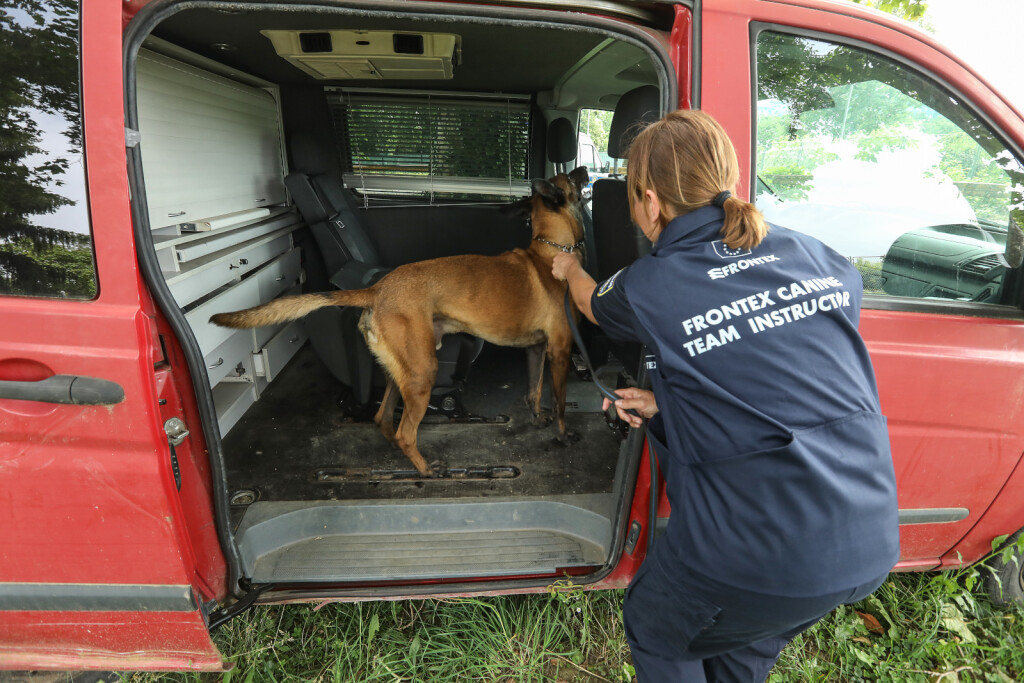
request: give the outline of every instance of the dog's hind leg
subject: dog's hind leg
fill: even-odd
[[[388,392],[377,415],[381,420],[378,425],[385,437],[392,438],[421,475],[428,477],[434,475],[417,448],[418,427],[427,410],[432,388],[436,378],[438,362],[434,349],[434,333],[431,319],[421,320],[400,314],[386,314],[376,310],[371,321],[364,318],[364,335],[373,352],[388,372],[394,387]],[[384,417],[394,414],[388,404],[397,400],[396,393],[400,393],[405,406],[396,432],[390,429],[391,423]],[[379,334],[379,330],[387,330],[387,334]]]
[[[374,420],[378,427],[384,437],[393,443],[397,442],[396,441],[394,422],[394,414],[400,395],[395,382],[390,376],[387,381],[380,407],[375,415]]]
[[[532,423],[538,427],[548,425],[551,421],[551,416],[542,412],[541,405],[546,344],[543,343],[526,348],[528,375],[528,386],[525,401],[532,414]]]

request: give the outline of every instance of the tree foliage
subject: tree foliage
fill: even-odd
[[[64,122],[62,133],[70,149],[81,149],[82,141],[78,95],[78,6],[73,0],[10,0],[0,12],[0,77],[0,291],[17,294],[67,293],[69,284],[79,283],[80,275],[67,272],[64,260],[52,258],[57,247],[67,251],[83,251],[91,265],[91,244],[87,235],[40,225],[38,219],[74,202],[61,194],[73,161],[65,156],[55,156],[41,145],[44,135],[41,118],[54,115]],[[90,296],[93,290],[82,290],[75,284],[80,296]]]
[[[1007,190],[1019,182],[1020,167],[991,130],[953,95],[914,70],[870,51],[781,33],[763,32],[758,38],[758,152],[759,174],[783,199],[805,199],[816,167],[836,159],[835,150],[852,148],[853,160],[879,163],[884,153],[917,148],[936,150],[936,163],[924,176],[956,182],[978,217],[1005,224],[1009,206]]]
[[[853,2],[874,8],[904,19],[918,22],[922,20],[927,10],[927,0],[852,0]]]

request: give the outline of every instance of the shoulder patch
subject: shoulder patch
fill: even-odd
[[[598,289],[597,296],[602,296],[613,289],[616,280],[625,269],[626,268],[621,269],[601,284]]]

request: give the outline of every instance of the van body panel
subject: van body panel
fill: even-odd
[[[198,395],[227,376],[190,377],[184,348],[195,341],[175,338],[174,327],[158,306],[138,264],[125,152],[124,70],[121,32],[150,0],[82,2],[82,104],[89,196],[99,293],[91,302],[0,296],[0,380],[33,381],[57,374],[107,379],[124,389],[124,401],[103,407],[0,400],[0,502],[14,522],[0,528],[0,669],[222,670],[223,662],[207,631],[208,612],[237,591],[237,560],[229,561],[235,542],[228,488],[211,460],[219,449],[217,424],[204,426]],[[904,523],[898,571],[950,568],[977,561],[989,551],[992,538],[1024,526],[1024,426],[1024,320],[1019,307],[997,318],[978,311],[929,312],[909,302],[876,302],[867,297],[860,324],[874,361],[884,413],[888,416]],[[877,48],[959,93],[1018,153],[1024,146],[1024,124],[1019,113],[978,75],[930,37],[876,12],[830,0],[704,2],[660,8],[661,25],[644,29],[666,50],[674,65],[679,107],[699,106],[721,121],[734,142],[742,170],[738,193],[753,198],[756,140],[755,31],[766,27]],[[489,219],[490,209],[410,206],[366,213],[369,232],[387,267],[445,254],[434,220],[468,251],[497,252],[529,241],[513,218]],[[623,478],[634,483],[611,526],[616,542],[604,566],[580,564],[571,572],[587,589],[625,588],[647,553],[650,524],[669,515],[662,478],[652,477],[648,451],[637,444]],[[555,581],[548,574],[438,579],[297,586],[262,594],[261,602],[537,593]],[[302,249],[305,276],[327,279],[310,239],[296,231],[294,249]],[[502,6],[526,19],[556,20],[561,10],[546,3],[539,8]],[[643,24],[647,10],[624,3],[629,13],[595,7],[593,14]],[[165,425],[178,418],[190,434],[170,446]],[[281,96],[310,90],[310,84],[282,84]],[[261,393],[273,378],[266,372],[250,389]],[[295,105],[280,101],[285,120]]]
[[[874,362],[883,413],[888,417],[903,520],[901,528],[901,564],[918,569],[936,565],[949,566],[950,558],[961,556],[964,563],[975,562],[992,550],[989,541],[968,533],[984,518],[988,529],[989,509],[1004,524],[1002,534],[1017,529],[1021,521],[1007,523],[1007,511],[1017,506],[1003,502],[1024,448],[1021,368],[1024,361],[1024,320],[1017,309],[991,319],[982,310],[931,314],[908,300],[884,301],[865,297],[860,326]],[[856,44],[866,50],[877,50],[959,94],[1018,151],[1024,146],[1024,126],[1018,113],[973,72],[931,38],[888,17],[878,16],[850,3],[770,2],[749,0],[725,4],[705,3],[703,12],[702,107],[721,121],[735,143],[744,175],[741,192],[752,192],[754,103],[750,99],[756,91],[753,48],[758,29],[786,32],[825,41]],[[969,510],[963,519],[930,523],[906,523],[915,511]]]
[[[123,388],[124,400],[110,405],[67,405],[0,398],[0,478],[0,502],[9,515],[0,532],[0,668],[111,668],[115,661],[143,668],[182,667],[218,668],[221,660],[208,634],[199,603],[211,598],[215,578],[199,579],[182,503],[199,513],[210,505],[206,482],[196,480],[194,467],[185,467],[184,496],[176,488],[159,401],[171,399],[172,392],[158,390],[154,367],[164,361],[149,302],[136,265],[125,164],[125,134],[120,97],[122,62],[118,3],[89,3],[81,10],[82,101],[89,201],[99,292],[93,301],[0,296],[0,380],[35,381],[54,374],[105,379]],[[170,614],[161,597],[169,585],[181,593]],[[219,553],[205,549],[204,567],[213,566]]]

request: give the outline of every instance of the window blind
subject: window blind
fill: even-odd
[[[522,196],[529,194],[529,106],[527,102],[508,98],[449,98],[434,96],[394,96],[342,92],[329,88],[327,92],[346,186],[367,195],[408,195],[441,197]]]

